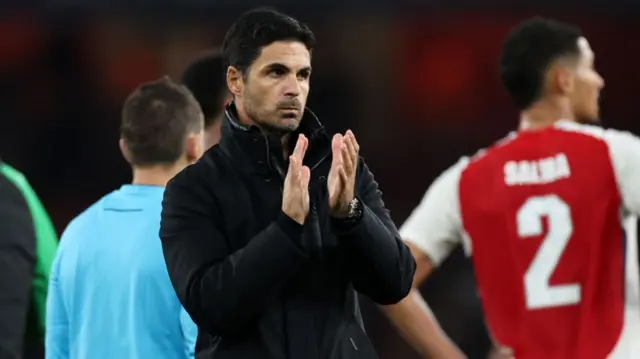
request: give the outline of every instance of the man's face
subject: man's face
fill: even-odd
[[[598,121],[599,115],[599,95],[601,90],[604,86],[604,80],[595,69],[594,64],[594,54],[587,41],[584,37],[578,38],[578,44],[581,54],[576,67],[574,87],[570,96],[571,102],[576,119],[580,122],[592,123]]]
[[[278,41],[262,48],[260,54],[251,65],[250,69],[244,75],[239,93],[235,97],[242,105],[246,113],[258,126],[267,131],[293,131],[298,128],[304,111],[310,87],[311,61],[310,52],[303,43],[295,41]]]

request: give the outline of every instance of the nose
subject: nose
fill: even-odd
[[[598,86],[600,89],[604,88],[605,84],[604,78],[599,74],[597,75],[598,81]]]
[[[297,76],[296,75],[292,73],[287,76],[285,83],[284,92],[285,92],[285,96],[290,97],[296,97],[300,95],[301,91],[300,83]]]

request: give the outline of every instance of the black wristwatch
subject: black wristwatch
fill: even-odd
[[[362,215],[362,205],[359,199],[355,197],[349,202],[348,209],[347,219],[350,220],[355,220],[359,219]]]

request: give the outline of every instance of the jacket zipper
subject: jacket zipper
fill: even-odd
[[[277,159],[272,158],[272,155],[269,147],[267,138],[265,136],[264,138],[267,155],[268,164],[270,168],[275,168],[276,171],[280,180],[280,190],[282,195],[283,189],[285,177],[286,177],[286,173],[282,167],[278,163]],[[318,167],[329,155],[329,153],[326,153],[310,167],[310,171],[312,171]]]

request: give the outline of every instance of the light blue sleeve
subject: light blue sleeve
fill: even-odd
[[[180,315],[180,319],[183,336],[183,341],[185,346],[185,350],[188,358],[194,358],[195,352],[195,347],[198,334],[198,329],[196,325],[191,318],[187,312],[181,307]]]
[[[69,328],[68,317],[61,290],[59,280],[59,272],[60,262],[62,254],[59,250],[53,264],[49,282],[46,309],[45,359],[69,359]]]

